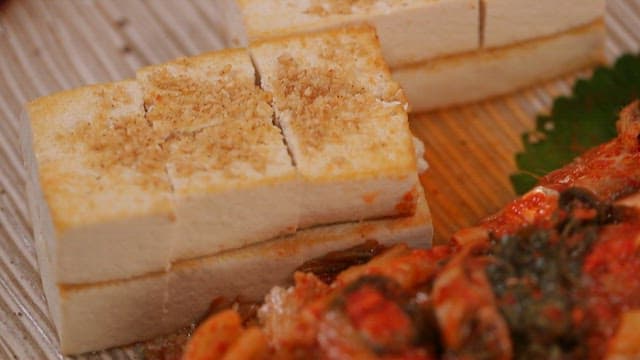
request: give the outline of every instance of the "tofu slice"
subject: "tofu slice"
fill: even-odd
[[[244,301],[262,301],[264,297],[273,286],[281,286],[290,283],[294,270],[307,261],[324,255],[329,252],[356,246],[368,240],[375,240],[384,245],[403,243],[416,248],[431,248],[433,232],[431,216],[422,187],[417,187],[417,207],[414,216],[401,218],[373,220],[315,227],[299,231],[294,235],[281,238],[235,251],[209,257],[174,264],[168,280],[169,284],[167,314],[163,322],[168,330],[181,328],[206,314],[211,304],[211,299],[221,295],[229,301],[238,298]]]
[[[59,322],[56,326],[59,338],[61,353],[66,354],[77,354],[131,344],[138,341],[149,340],[170,333],[161,325],[164,314],[166,283],[167,279],[162,275],[142,277],[87,285],[66,286],[60,285],[54,288],[55,294],[48,294],[47,298],[56,297],[59,304],[58,313]],[[180,330],[176,327],[173,331]]]
[[[80,283],[126,277],[153,269],[165,269],[169,263],[170,245],[174,240],[174,214],[170,197],[171,189],[162,161],[158,161],[159,151],[154,135],[144,118],[141,90],[133,80],[81,88],[38,99],[28,104],[27,108],[30,121],[24,121],[22,141],[29,175],[27,179],[34,230],[43,235],[36,240],[46,243],[39,247],[38,258],[48,257],[52,263],[49,276],[57,283]]]
[[[243,46],[247,43],[296,34],[307,33],[361,23],[367,23],[375,27],[380,38],[385,59],[392,68],[409,64],[450,54],[469,51],[477,49],[479,44],[479,0],[373,0],[369,1],[317,0],[286,1],[278,0],[223,0],[226,6],[227,32],[228,42],[233,46]]]
[[[405,98],[400,88],[391,78],[389,71],[382,58],[375,32],[370,26],[353,27],[305,36],[297,36],[255,43],[251,47],[252,56],[260,77],[263,89],[272,93],[277,123],[282,129],[297,169],[303,180],[300,221],[301,228],[314,224],[341,222],[391,216],[411,215],[415,209],[418,181],[415,154],[407,118]]]
[[[484,47],[490,48],[513,44],[542,37],[554,35],[587,25],[603,17],[605,13],[605,0],[538,0],[534,1],[526,0],[483,0],[485,18],[484,23]]]
[[[261,301],[272,286],[289,284],[294,270],[306,261],[333,251],[357,245],[367,240],[376,240],[382,244],[389,245],[404,242],[413,247],[430,247],[433,232],[430,213],[421,188],[418,188],[418,208],[413,216],[404,218],[373,220],[355,223],[321,226],[299,231],[293,235],[198,259],[176,262],[168,273],[151,274],[133,279],[72,287],[54,286],[53,295],[59,304],[54,313],[60,320],[58,326],[63,354],[74,354],[106,348],[148,339],[158,335],[171,333],[200,319],[208,313],[212,300],[221,296],[230,301],[238,297],[247,301]],[[157,304],[161,292],[166,289],[163,305]],[[164,315],[157,315],[161,307]]]
[[[604,61],[604,51],[605,28],[600,20],[588,25],[557,35],[512,46],[477,52],[424,63],[395,70],[393,74],[394,79],[400,83],[406,93],[413,110],[419,112],[475,101],[504,94]]]
[[[136,75],[144,91],[146,118],[154,129],[161,133],[164,139],[162,146],[168,152],[167,169],[171,183],[181,237],[173,248],[172,260],[199,257],[269,239],[295,231],[298,223],[299,203],[298,177],[280,131],[273,123],[273,111],[269,104],[270,96],[256,85],[254,69],[246,50],[228,50],[179,60],[142,69]]]

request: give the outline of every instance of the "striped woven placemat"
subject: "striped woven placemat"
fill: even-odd
[[[0,359],[53,359],[62,357],[57,351],[57,340],[47,312],[38,274],[23,187],[25,174],[18,149],[18,128],[24,102],[57,91],[96,82],[113,81],[133,77],[136,68],[182,56],[223,48],[218,2],[211,0],[0,0]],[[534,126],[535,114],[548,111],[554,96],[568,94],[575,77],[589,75],[584,71],[504,97],[463,107],[413,116],[411,121],[414,132],[425,141],[428,161],[432,169],[422,178],[433,214],[437,241],[444,242],[455,229],[472,224],[481,218],[494,212],[514,196],[507,176],[515,169],[513,154],[521,149],[520,134]],[[609,36],[606,49],[609,60],[623,53],[640,51],[640,0],[609,0],[607,21]],[[79,358],[127,359],[140,357],[134,347],[84,356]]]

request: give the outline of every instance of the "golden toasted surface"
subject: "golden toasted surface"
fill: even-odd
[[[368,121],[362,121],[362,116],[371,112],[381,112],[382,117],[390,116],[393,112],[393,108],[383,106],[374,95],[363,86],[357,84],[349,73],[343,69],[338,67],[331,69],[320,67],[304,67],[299,64],[288,54],[283,54],[278,59],[277,81],[274,88],[275,93],[282,96],[282,105],[278,110],[292,113],[296,117],[291,122],[291,127],[298,138],[304,155],[311,156],[322,152],[328,145],[344,143],[354,136],[362,137],[363,141],[370,137],[373,141],[367,142],[366,146],[373,150],[379,146],[385,149],[389,143],[375,135],[378,129]],[[340,110],[340,117],[335,113]]]
[[[36,152],[46,197],[58,222],[81,225],[108,219],[122,219],[158,209],[172,214],[171,198],[175,195],[201,195],[225,189],[294,180],[299,173],[312,179],[337,181],[386,177],[403,179],[416,174],[416,161],[405,109],[405,98],[382,59],[377,38],[372,28],[364,26],[301,37],[293,37],[257,44],[254,50],[266,92],[256,85],[254,66],[246,50],[227,50],[144,68],[137,73],[137,80],[83,88],[37,100],[30,105]],[[280,129],[274,125],[271,100],[278,112],[277,117],[299,168],[294,168]],[[136,205],[127,208],[132,199],[138,199]]]
[[[245,50],[227,50],[145,68],[138,73],[138,78],[143,86],[147,119],[151,125],[164,139],[162,146],[168,153],[169,174],[178,191],[193,185],[196,180],[190,181],[189,177],[195,174],[208,173],[208,184],[200,184],[209,187],[228,182],[259,178],[264,175],[275,176],[279,173],[292,172],[293,168],[279,129],[272,124],[273,111],[269,104],[271,96],[256,86],[253,66]]]
[[[339,30],[308,36],[295,36],[273,41],[267,41],[254,44],[252,51],[263,81],[263,86],[273,92],[277,118],[282,127],[298,167],[302,173],[334,176],[341,173],[371,173],[381,170],[385,171],[398,170],[400,175],[415,170],[415,158],[405,110],[406,102],[403,94],[399,87],[391,78],[381,56],[375,32],[370,27],[360,27],[347,30]]]
[[[142,69],[138,75],[139,80],[87,87],[38,99],[28,106],[34,135],[34,147],[45,197],[60,228],[119,219],[161,211],[172,213],[171,195],[212,190],[244,182],[268,182],[292,176],[295,172],[279,129],[272,124],[273,112],[269,104],[270,96],[255,85],[255,75],[249,56],[245,51],[233,50],[200,56]]]
[[[168,190],[164,177],[164,166],[166,155],[161,146],[161,140],[146,121],[138,103],[135,98],[122,87],[116,87],[96,92],[98,113],[91,120],[79,123],[69,134],[59,134],[59,142],[69,141],[81,144],[85,151],[85,164],[87,168],[104,175],[131,169],[143,176],[137,178],[141,186],[152,186],[161,187]],[[118,113],[116,109],[121,109],[125,107],[135,107],[137,111]]]
[[[228,41],[236,44],[262,40],[267,40],[294,34],[310,33],[365,23],[375,26],[381,39],[384,56],[390,67],[395,69],[427,60],[449,55],[477,50],[479,45],[479,13],[480,1],[476,0],[293,0],[224,0],[228,3],[232,3],[228,8],[227,34]]]
[[[157,131],[163,132],[167,136],[175,132],[193,131],[206,126],[215,125],[228,119],[251,118],[256,104],[270,100],[254,84],[254,73],[247,54],[242,50],[228,50],[222,52],[206,54],[196,57],[179,59],[175,61],[142,69],[138,73],[138,79],[143,87],[145,106],[147,110],[147,119]]]
[[[142,93],[134,81],[123,82],[86,87],[42,98],[31,102],[28,107],[33,133],[33,145],[38,164],[41,185],[58,230],[99,221],[119,219],[144,214],[170,213],[171,205],[167,195],[170,190],[157,140],[144,118],[144,110],[142,106]]]

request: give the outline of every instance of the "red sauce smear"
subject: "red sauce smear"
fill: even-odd
[[[640,188],[640,152],[637,148],[630,150],[623,138],[618,138],[610,142],[599,146],[587,152],[568,165],[541,178],[539,185],[561,191],[573,186],[582,187],[590,190],[603,199],[611,201]]]
[[[586,314],[575,314],[582,321],[587,321],[591,329],[587,339],[591,352],[592,358],[601,358],[606,352],[608,341],[616,332],[622,315],[627,310],[640,307],[640,250],[636,241],[640,233],[640,224],[625,224],[608,226],[601,235],[601,239],[594,247],[583,263],[583,273],[590,279],[584,299],[587,299]]]
[[[529,226],[537,226],[546,228],[552,225],[552,214],[556,211],[558,198],[556,195],[550,195],[540,192],[531,192],[513,201],[509,204],[499,213],[482,221],[480,226],[499,237],[509,234],[513,234],[524,227]]]
[[[355,328],[364,333],[369,340],[381,345],[386,345],[394,343],[401,339],[409,339],[413,336],[411,322],[406,313],[394,302],[386,298],[376,289],[370,286],[364,286],[347,296],[346,307],[346,312]]]

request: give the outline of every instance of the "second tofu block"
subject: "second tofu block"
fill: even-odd
[[[37,246],[39,262],[51,261],[51,273],[46,275],[57,283],[87,283],[127,277],[165,269],[170,261],[170,249],[176,235],[174,231],[175,216],[171,200],[171,187],[164,170],[164,164],[154,133],[145,120],[141,90],[135,81],[124,81],[119,83],[90,86],[41,98],[26,106],[31,121],[24,121],[22,140],[28,171],[27,186]]]
[[[372,27],[363,26],[303,36],[297,36],[252,44],[251,51],[264,89],[272,93],[277,124],[281,127],[299,173],[303,180],[300,227],[321,223],[350,221],[379,217],[409,215],[415,211],[417,178],[416,159],[407,118],[405,97],[398,85],[391,78],[389,70],[383,61],[378,40]]]
[[[227,38],[233,46],[244,45],[246,41],[252,42],[296,34],[309,33],[356,24],[367,23],[375,27],[380,38],[383,54],[389,66],[393,68],[452,54],[474,50],[478,48],[479,6],[478,0],[370,0],[364,1],[318,0],[285,1],[279,0],[223,0],[226,9],[227,29]]]
[[[181,239],[174,245],[172,260],[193,258],[243,246],[296,231],[299,211],[298,177],[280,131],[273,123],[273,111],[269,104],[270,96],[255,85],[255,71],[246,50],[228,50],[175,61],[143,69],[138,72],[138,80],[142,85],[148,122],[164,137],[163,147],[168,154],[166,166],[173,193]]]
[[[485,11],[484,47],[491,48],[516,44],[521,42],[553,35],[584,26],[602,18],[605,12],[605,0],[538,0],[534,1],[528,0],[482,0]]]

